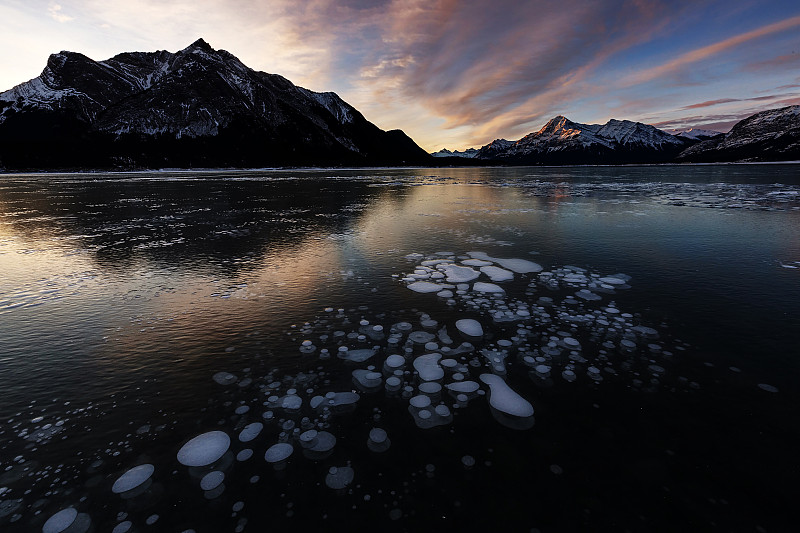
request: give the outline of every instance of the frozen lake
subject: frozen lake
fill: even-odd
[[[115,531],[431,531],[446,527],[474,530],[784,531],[792,529],[797,472],[800,305],[800,164],[661,167],[323,170],[0,176],[0,531]]]

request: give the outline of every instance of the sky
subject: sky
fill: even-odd
[[[727,131],[735,122],[758,111],[800,103],[800,1],[688,0],[372,0],[0,0],[0,92],[40,75],[49,55],[67,49],[100,61],[126,51],[181,50],[202,36],[213,48],[228,50],[253,69],[282,75],[298,85],[317,91],[334,91],[382,129],[402,129],[428,151],[478,147],[498,138],[515,140],[537,129],[558,114],[580,123],[603,123],[612,118],[636,120],[667,130],[694,127]]]

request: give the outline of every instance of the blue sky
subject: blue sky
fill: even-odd
[[[664,128],[707,127],[724,131],[741,118],[764,109],[800,103],[800,3],[793,1],[659,1],[637,0],[596,1],[420,0],[227,0],[128,0],[121,2],[94,0],[0,0],[0,91],[39,75],[50,53],[71,49],[100,61],[123,51],[180,50],[201,36],[215,48],[227,49],[252,68],[286,76],[296,84],[318,91],[335,91],[383,129],[402,128],[426,149],[478,147],[496,138],[516,139],[539,128],[551,117],[560,113],[580,123],[604,122],[611,118],[638,120]]]

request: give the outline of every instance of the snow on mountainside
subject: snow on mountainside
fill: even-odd
[[[684,147],[684,142],[652,126],[636,122],[612,119],[604,125],[576,123],[560,115],[551,119],[538,131],[529,134],[517,141],[505,141],[500,145],[496,141],[480,149],[478,158],[504,160],[511,162],[552,163],[621,162],[645,161],[665,159],[672,153]]]
[[[281,76],[252,70],[225,50],[216,50],[200,39],[176,53],[164,51],[123,53],[104,61],[96,62],[79,53],[63,52],[51,55],[41,75],[0,94],[0,140],[7,138],[16,143],[24,142],[27,150],[43,150],[47,138],[51,151],[64,148],[54,144],[53,136],[66,139],[90,136],[105,142],[116,139],[117,143],[106,146],[117,154],[110,157],[114,160],[130,160],[132,164],[143,155],[142,149],[133,149],[132,143],[150,143],[148,149],[159,160],[172,158],[166,141],[198,138],[203,154],[191,154],[188,148],[182,157],[190,161],[213,159],[219,164],[243,165],[247,161],[271,164],[290,161],[296,164],[351,164],[428,161],[430,156],[399,131],[384,132],[368,121],[355,109],[332,92],[319,93],[296,86]],[[5,163],[16,158],[11,148],[6,148]],[[215,143],[206,139],[225,135],[225,139]],[[30,160],[36,160],[31,153],[26,153]]]
[[[800,158],[800,106],[796,105],[782,108],[769,110],[757,113],[739,122],[723,137],[718,137],[704,141],[688,148],[679,155],[679,160],[700,162],[745,160],[764,161],[795,160]]]
[[[723,134],[719,131],[696,128],[689,128],[684,130],[669,130],[668,132],[679,138],[683,138],[691,140],[704,140]]]
[[[474,148],[470,148],[463,151],[459,151],[457,150],[451,151],[443,147],[440,151],[431,153],[432,156],[437,158],[446,157],[454,157],[467,158],[471,159],[476,157],[478,154],[478,149]]]

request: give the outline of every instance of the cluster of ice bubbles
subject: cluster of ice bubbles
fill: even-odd
[[[406,312],[407,320],[393,321],[384,312],[369,316],[367,307],[349,310],[327,307],[317,318],[290,332],[298,338],[297,353],[312,364],[340,362],[338,373],[345,367],[351,380],[347,387],[332,385],[324,366],[297,375],[280,375],[278,368],[256,380],[221,370],[211,377],[220,387],[258,388],[262,408],[242,402],[234,408],[233,427],[212,430],[191,437],[178,449],[176,457],[207,500],[214,500],[226,491],[225,479],[241,464],[259,457],[277,473],[290,467],[292,461],[304,460],[323,463],[333,455],[338,439],[332,432],[331,418],[355,412],[363,395],[384,395],[389,401],[404,402],[415,425],[422,430],[455,424],[457,413],[485,408],[498,423],[516,430],[527,430],[534,426],[535,396],[551,387],[599,387],[608,382],[620,383],[639,391],[655,391],[662,387],[691,391],[701,385],[671,371],[675,355],[657,330],[621,309],[611,298],[630,287],[631,277],[621,274],[605,275],[572,265],[548,270],[526,259],[497,258],[478,251],[459,256],[446,251],[430,255],[412,254],[405,256],[414,269],[393,277],[423,299],[438,300],[448,309],[446,322],[440,322],[424,311]],[[159,473],[152,463],[136,464],[117,477],[110,490],[124,499],[133,499],[147,491]],[[86,531],[91,523],[88,516],[69,506],[53,514],[42,527],[44,532]],[[334,492],[345,492],[359,474],[348,462],[331,465],[321,481]],[[391,428],[373,427],[363,445],[364,454],[383,454],[391,449]],[[130,520],[120,520],[113,532],[123,533],[134,528]],[[471,455],[461,458],[464,469],[476,466]],[[403,515],[396,506],[389,514],[393,520]],[[769,393],[778,390],[764,383],[758,387]],[[235,531],[243,531],[247,519],[241,518]],[[236,502],[234,514],[242,512],[243,502]],[[510,375],[527,377],[528,388],[524,379],[508,380]],[[249,483],[258,483],[260,475],[251,475]],[[686,349],[677,341],[672,341],[676,350]]]

